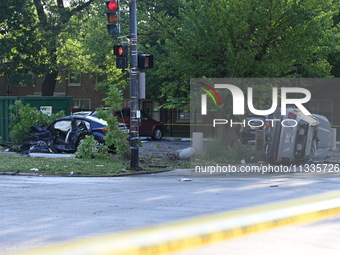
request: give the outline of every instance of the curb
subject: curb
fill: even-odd
[[[98,177],[104,178],[102,177],[120,177],[131,176],[144,175],[155,174],[159,173],[168,172],[176,170],[177,169],[169,169],[171,170],[145,171],[140,171],[132,173],[128,173],[109,175],[48,175],[36,173],[28,173],[22,172],[22,173],[18,171],[14,172],[0,172],[0,175],[11,176],[25,176],[44,177],[95,177],[99,178]]]

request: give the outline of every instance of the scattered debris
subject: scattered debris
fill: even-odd
[[[182,178],[177,181],[192,181],[192,179],[188,178]]]
[[[140,156],[140,162],[143,163],[151,163],[152,162],[152,158],[148,156]]]
[[[168,159],[173,161],[178,160],[178,156],[177,152],[168,152],[166,155]]]
[[[71,154],[55,153],[29,153],[28,155],[29,157],[42,158],[71,158],[74,156]],[[50,165],[46,165],[47,168]]]
[[[177,151],[178,155],[178,158],[181,159],[188,159],[194,156],[197,152],[197,151],[194,147],[191,147],[187,148],[180,150]]]
[[[170,160],[187,159],[189,159],[195,155],[196,155],[197,151],[194,147],[189,147],[187,148],[168,153],[167,156]]]

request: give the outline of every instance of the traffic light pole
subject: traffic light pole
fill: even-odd
[[[139,139],[139,121],[140,117],[138,87],[138,79],[139,75],[138,66],[138,58],[137,35],[137,11],[136,4],[137,0],[130,0],[129,8],[130,12],[130,75],[130,146],[131,154],[130,169],[137,171],[141,170],[141,167],[139,165],[139,149],[138,145]]]

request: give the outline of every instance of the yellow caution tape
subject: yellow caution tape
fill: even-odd
[[[299,223],[306,223],[316,221],[335,216],[340,216],[340,191],[328,193],[305,198],[296,199],[288,201],[236,211],[220,213],[215,215],[202,217],[144,229],[105,235],[89,239],[72,241],[34,250],[18,253],[15,255],[114,255],[118,254],[127,255],[137,254],[150,255],[163,254],[188,249],[206,244],[218,242],[256,232],[267,230],[281,226]]]

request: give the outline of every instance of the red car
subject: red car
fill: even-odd
[[[142,136],[150,137],[154,140],[161,140],[164,134],[164,127],[163,123],[153,119],[146,114],[145,112],[141,111],[141,124],[139,128],[139,135]],[[123,108],[122,110],[114,112],[114,115],[116,115],[118,120],[118,122],[126,124],[129,128],[130,122],[130,109],[128,108]],[[98,112],[94,111],[91,115],[92,116],[96,116]]]

